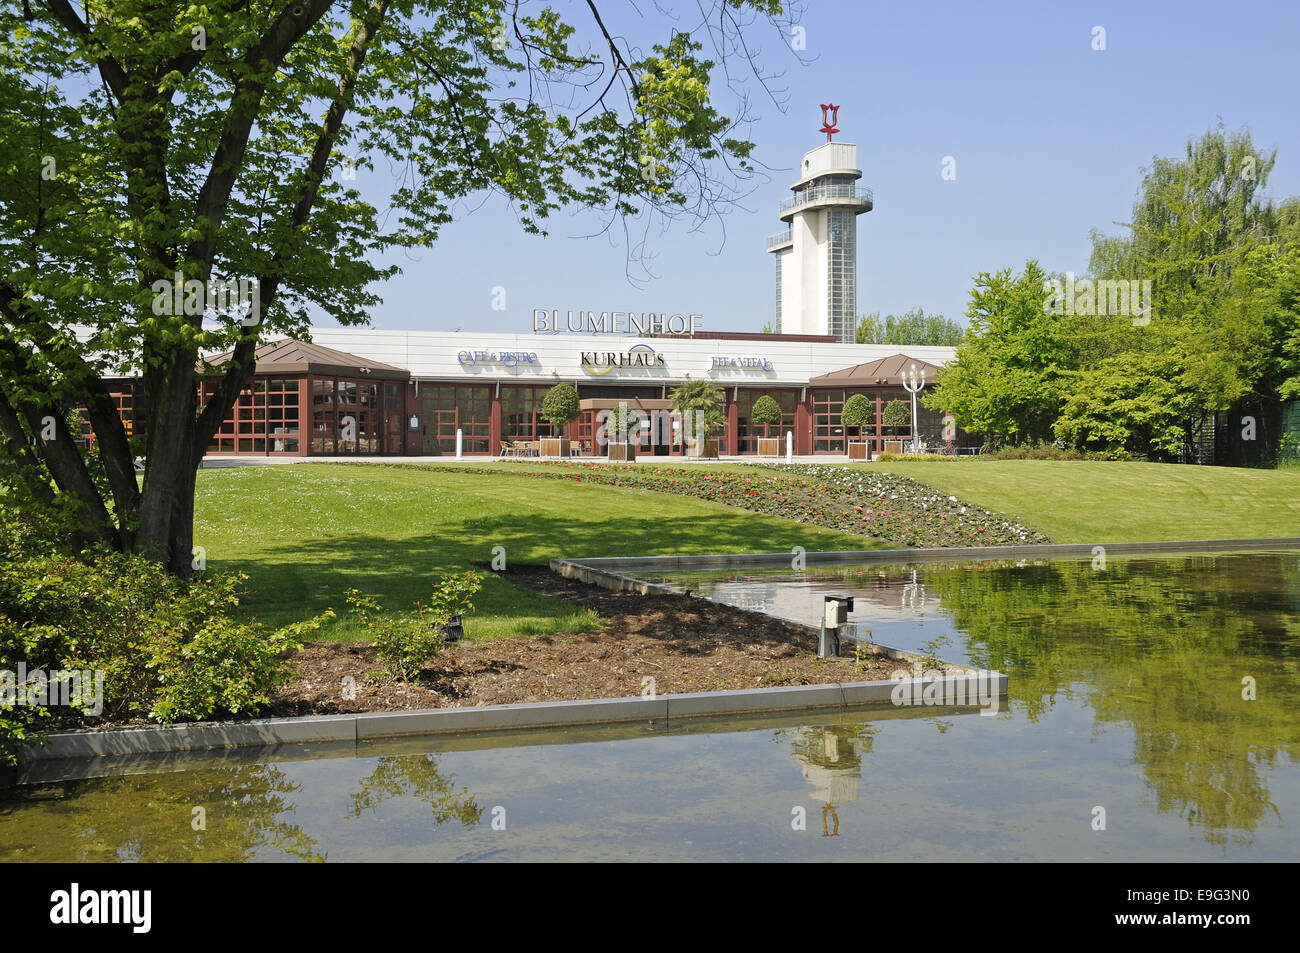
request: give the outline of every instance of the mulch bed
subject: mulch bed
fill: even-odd
[[[381,668],[371,647],[360,643],[310,642],[291,657],[296,678],[278,693],[264,715],[281,716],[457,707],[642,695],[645,677],[652,677],[657,694],[887,679],[906,663],[878,655],[858,668],[853,659],[819,660],[813,635],[776,619],[690,597],[617,593],[557,576],[544,567],[520,567],[501,574],[511,582],[595,611],[608,623],[604,630],[558,636],[502,638],[483,643],[463,642],[445,651],[409,685],[369,674]],[[344,698],[345,678],[353,678],[356,698]]]

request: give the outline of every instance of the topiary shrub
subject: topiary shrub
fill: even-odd
[[[884,408],[882,414],[882,424],[895,428],[910,427],[911,423],[911,413],[909,405],[906,401],[897,399],[889,402]]]
[[[753,424],[765,426],[764,435],[768,436],[771,432],[767,429],[772,425],[780,425],[784,416],[777,401],[769,395],[762,395],[754,403],[751,410],[750,419]]]
[[[857,428],[860,436],[861,427],[875,425],[875,403],[865,395],[860,393],[849,396],[842,407],[841,416],[842,424],[847,427]]]
[[[580,417],[582,412],[578,393],[572,385],[562,382],[550,388],[543,397],[541,412],[541,417],[548,422],[558,431]]]

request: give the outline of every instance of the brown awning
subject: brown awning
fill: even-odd
[[[409,381],[410,371],[312,343],[289,339],[261,344],[256,350],[255,375],[292,375],[303,374],[397,381]],[[203,365],[220,367],[231,359],[233,351],[201,361],[199,367],[200,373],[210,373]]]
[[[667,411],[672,409],[672,401],[668,399],[636,398],[631,397],[605,397],[601,398],[589,398],[580,400],[580,410],[587,411],[611,410],[622,404],[626,404],[630,410],[638,410],[646,412],[655,411]]]
[[[927,386],[934,383],[941,368],[925,361],[900,354],[857,365],[812,378],[808,385],[814,387],[843,387],[902,386],[902,373],[914,365],[918,372],[924,371]]]

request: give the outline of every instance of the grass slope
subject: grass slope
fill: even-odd
[[[1010,460],[1006,461],[960,460],[910,463],[900,462],[854,465],[910,477],[975,504],[999,511],[1049,535],[1057,542],[1130,542],[1255,537],[1300,536],[1300,472],[1293,470],[1265,470],[1123,462]]]
[[[244,611],[276,626],[334,607],[342,617],[344,591],[351,586],[379,596],[386,610],[399,614],[427,596],[440,574],[491,562],[494,546],[502,546],[510,563],[542,563],[559,556],[605,556],[788,550],[799,544],[806,549],[879,548],[877,541],[816,528],[700,500],[659,493],[547,481],[524,480],[508,475],[459,473],[334,464],[304,464],[291,466],[205,469],[199,472],[195,508],[195,545],[204,547],[209,570],[241,570],[249,575]],[[562,603],[511,585],[489,574],[465,631],[470,638],[591,630],[592,618]],[[361,634],[343,617],[322,633],[324,638],[347,639]]]

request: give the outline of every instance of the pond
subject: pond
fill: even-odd
[[[827,591],[854,594],[854,620],[879,643],[914,649],[944,637],[941,656],[1009,673],[1009,703],[996,716],[912,708],[768,715],[738,719],[403,740],[362,745],[95,763],[91,770],[128,772],[115,777],[51,780],[0,793],[0,861],[121,860],[1078,860],[1295,860],[1300,844],[1300,553],[1257,553],[1241,555],[1111,559],[1099,570],[1088,560],[846,567],[804,573],[674,574],[672,584],[812,622]]]

